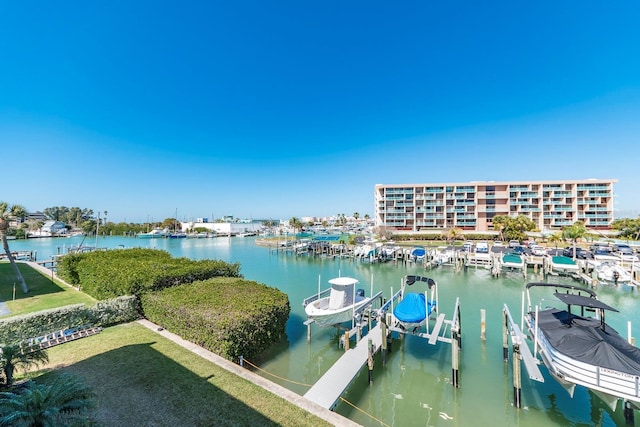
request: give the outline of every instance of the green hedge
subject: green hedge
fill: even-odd
[[[133,296],[126,296],[99,302],[95,305],[88,307],[84,304],[76,304],[8,318],[0,320],[0,343],[17,343],[27,339],[46,335],[52,332],[90,324],[104,327],[135,320],[139,317],[139,308],[138,299]]]
[[[103,299],[126,295],[140,295],[145,292],[216,277],[241,277],[239,263],[231,264],[217,260],[193,260],[186,258],[173,258],[168,252],[152,249],[137,249],[108,250],[79,254],[69,254],[61,257],[57,267],[57,275],[72,285],[78,286],[86,293],[97,299]]]
[[[237,361],[241,355],[251,360],[257,360],[261,353],[273,344],[279,342],[285,334],[285,327],[290,311],[288,296],[283,292],[259,283],[238,278],[216,278],[200,282],[178,286],[151,293],[144,294],[141,298],[141,305],[144,316],[151,321],[229,360]]]

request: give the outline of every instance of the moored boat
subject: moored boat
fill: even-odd
[[[320,326],[328,326],[335,325],[351,321],[359,309],[371,302],[371,298],[366,297],[363,289],[356,289],[356,285],[359,283],[357,279],[346,277],[340,277],[329,280],[330,288],[306,299],[303,303],[308,319],[313,321]]]
[[[569,257],[563,256],[548,256],[549,263],[553,270],[564,273],[571,273],[578,272],[579,267],[573,259]]]
[[[512,268],[516,268],[521,269],[525,267],[524,261],[521,255],[514,253],[507,253],[502,256],[501,262],[503,267]]]
[[[569,285],[542,283],[529,283],[526,287],[528,306],[525,318],[528,333],[549,372],[572,396],[576,385],[583,386],[591,390],[615,411],[618,400],[628,401],[637,407],[640,403],[640,349],[631,344],[605,321],[605,312],[617,312],[618,310],[598,300],[593,290]],[[535,288],[551,288],[555,290],[553,294],[564,306],[560,308],[548,307],[549,299],[544,299],[544,305],[532,305],[530,291]],[[572,308],[577,309],[578,313],[573,313]],[[589,317],[588,312],[596,313]]]
[[[424,325],[435,309],[437,305],[437,283],[432,279],[422,276],[406,275],[403,281],[401,289],[400,300],[393,310],[393,314],[401,328],[407,330],[412,329],[414,330]],[[428,289],[421,292],[409,292],[407,287],[412,286],[417,283],[422,283],[426,284]],[[430,296],[427,295],[430,290]]]
[[[615,284],[630,283],[632,280],[631,274],[626,270],[620,266],[611,262],[606,261],[600,262],[595,267],[598,279],[603,282]]]
[[[167,229],[154,228],[154,229],[146,233],[139,233],[138,232],[137,237],[142,239],[163,238],[168,237],[170,233]]]
[[[415,246],[411,251],[411,259],[416,262],[422,262],[425,258],[426,254],[426,250],[424,247],[420,246]]]

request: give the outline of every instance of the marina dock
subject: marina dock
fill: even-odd
[[[354,348],[347,350],[317,382],[305,393],[304,397],[328,409],[332,409],[336,404],[340,397],[353,381],[362,368],[368,362],[370,351],[373,356],[380,348],[382,344],[382,337],[381,324],[379,323],[370,330],[365,339],[360,340]]]

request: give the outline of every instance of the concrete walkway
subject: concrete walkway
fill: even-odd
[[[4,316],[10,314],[11,312],[7,306],[6,302],[0,302],[0,316]]]
[[[360,425],[313,402],[277,384],[273,383],[258,375],[209,351],[174,334],[145,319],[137,321],[142,325],[198,355],[214,363],[220,367],[241,377],[284,399],[314,415],[336,426],[354,427]]]

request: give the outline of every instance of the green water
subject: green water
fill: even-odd
[[[152,247],[166,250],[174,255],[198,259],[209,258],[241,263],[244,277],[281,289],[290,296],[291,316],[287,326],[287,341],[271,352],[263,361],[252,361],[271,374],[259,373],[269,379],[302,395],[342,354],[335,330],[312,327],[312,340],[308,343],[302,299],[317,292],[319,279],[324,290],[328,280],[339,275],[356,277],[369,294],[372,280],[374,293],[380,290],[389,298],[391,286],[397,290],[405,274],[425,274],[438,282],[440,312],[451,319],[456,297],[461,298],[462,346],[460,369],[460,389],[451,386],[451,348],[448,344],[428,345],[425,340],[411,336],[395,338],[385,366],[377,354],[371,386],[366,367],[343,396],[348,403],[341,401],[335,411],[365,426],[550,426],[625,425],[621,406],[613,413],[594,395],[583,388],[577,388],[573,399],[551,378],[543,366],[544,383],[529,381],[523,366],[522,410],[514,408],[511,364],[505,365],[502,356],[502,305],[507,303],[515,319],[520,317],[523,286],[530,281],[540,281],[544,278],[530,271],[526,280],[517,271],[496,279],[492,278],[488,270],[471,268],[465,272],[456,272],[446,267],[426,271],[422,268],[348,261],[277,254],[267,248],[255,246],[254,238],[179,239],[143,240],[113,237],[98,239],[98,247]],[[600,299],[620,310],[606,319],[625,337],[628,320],[640,319],[640,299],[636,290],[626,287],[601,286],[597,289]],[[40,261],[81,242],[80,237],[64,239],[37,239],[9,242],[12,250],[37,250]],[[480,339],[480,309],[486,309],[486,342]],[[552,278],[552,282],[576,284],[571,278]],[[94,246],[95,239],[83,242]]]

